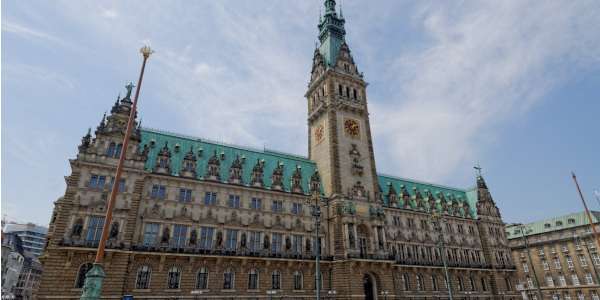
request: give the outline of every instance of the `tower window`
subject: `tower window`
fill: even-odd
[[[343,89],[342,85],[339,85],[338,88],[338,92],[340,96],[343,96]]]
[[[356,99],[357,99],[357,93],[356,89],[353,89],[353,98]]]

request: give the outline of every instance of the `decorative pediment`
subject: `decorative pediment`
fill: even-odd
[[[251,176],[251,186],[258,187],[263,187],[264,185],[264,160],[257,159],[257,161],[254,167],[253,168]]]
[[[296,168],[291,178],[291,192],[294,193],[303,193],[302,182],[302,177],[301,168],[300,166],[296,166]]]
[[[397,205],[397,193],[394,187],[391,182],[389,182],[387,183],[388,187],[388,192],[387,196],[388,200],[388,204],[393,207],[396,207]]]
[[[242,167],[243,169],[242,161],[238,155],[234,161],[232,163],[230,167],[229,174],[229,183],[236,184],[242,184]]]
[[[195,178],[196,174],[197,158],[193,150],[193,149],[192,145],[189,150],[184,157],[182,165],[182,168],[180,172],[181,176]]]
[[[283,176],[284,170],[282,162],[278,162],[276,167],[273,172],[271,179],[272,179],[271,189],[274,190],[283,190]]]
[[[321,182],[320,175],[318,171],[319,170],[315,170],[310,179],[310,188],[311,192],[320,192],[321,188]]]
[[[206,179],[211,180],[219,181],[220,179],[220,160],[218,156],[217,157],[217,152],[215,149],[213,156],[210,157],[208,161],[207,166]]]
[[[155,168],[155,172],[168,174],[170,173],[171,155],[170,149],[168,147],[168,142],[165,142],[165,144],[158,154],[157,156]]]

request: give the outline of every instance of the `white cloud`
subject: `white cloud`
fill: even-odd
[[[523,1],[438,2],[434,5],[422,4],[413,20],[422,30],[428,40],[425,48],[399,56],[388,78],[398,78],[385,83],[397,87],[392,94],[403,95],[385,104],[373,103],[378,146],[379,161],[387,161],[383,171],[419,178],[446,181],[449,176],[470,171],[470,166],[478,160],[494,135],[494,127],[516,115],[527,111],[571,74],[582,68],[598,68],[600,53],[599,25],[600,7],[593,1]]]
[[[35,29],[13,22],[5,20],[2,24],[2,31],[8,33],[15,34],[23,38],[34,39],[38,39],[64,44],[63,40],[55,36],[40,30]]]

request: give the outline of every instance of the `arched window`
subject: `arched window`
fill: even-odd
[[[281,287],[281,273],[278,271],[273,271],[272,274],[272,285],[271,289],[275,290],[279,290]]]
[[[180,272],[179,268],[175,267],[171,267],[173,268],[169,269],[168,276],[168,280],[167,285],[168,289],[179,289],[180,287],[181,272]]]
[[[293,274],[294,290],[302,290],[303,288],[303,276],[301,272],[299,271],[295,271]]]
[[[460,276],[458,276],[457,279],[459,286],[459,291],[463,291],[465,290],[464,285],[463,278]]]
[[[231,269],[227,269],[224,273],[223,289],[233,289],[234,287],[235,272]]]
[[[481,281],[482,291],[487,291],[487,283],[485,278],[483,277],[482,276]]]
[[[323,283],[323,276],[322,272],[319,272],[318,282],[316,277],[315,279],[315,283],[316,285],[317,283],[322,291]],[[316,286],[315,284],[315,288],[316,290]]]
[[[259,275],[257,270],[252,268],[248,274],[248,289],[251,290],[257,290],[258,288],[258,277]]]
[[[439,289],[437,278],[436,274],[431,276],[432,286],[432,290],[434,291],[438,291]]]
[[[92,263],[86,263],[81,265],[77,274],[75,285],[75,288],[83,288],[85,282],[85,278],[88,271],[93,267]]]
[[[205,267],[203,267],[198,271],[197,276],[196,289],[200,289],[200,290],[209,288],[208,287],[208,280],[209,272],[207,268]]]
[[[422,276],[420,274],[416,276],[416,290],[419,291],[423,291],[424,289],[424,284]]]
[[[149,287],[150,280],[151,274],[151,269],[148,265],[143,265],[138,269],[136,279],[136,289],[148,289]]]
[[[341,97],[343,95],[343,91],[341,90],[343,90],[342,85],[338,85],[338,92]]]
[[[112,141],[109,145],[108,149],[107,147],[106,155],[110,157],[114,157],[116,149],[116,144],[113,142]]]
[[[409,275],[406,273],[405,272],[402,276],[403,284],[403,289],[406,291],[410,290],[410,282]]]
[[[475,291],[476,288],[475,283],[473,276],[471,276],[469,277],[470,287],[471,291]]]

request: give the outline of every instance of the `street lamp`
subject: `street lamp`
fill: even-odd
[[[528,257],[528,262],[531,266],[531,269],[534,277],[535,283],[537,290],[540,299],[544,299],[542,293],[537,276],[534,265],[533,265],[530,251],[528,241],[526,234],[527,234],[533,231],[534,230],[529,229],[528,228],[526,233],[525,228],[525,227],[522,223],[513,224],[516,225],[520,230],[521,234]]]
[[[382,296],[384,296],[384,300],[387,300],[387,296],[389,295],[389,291],[387,290],[383,290],[381,293]]]
[[[273,299],[273,295],[276,295],[277,294],[277,290],[268,290],[267,289],[266,294],[269,295],[269,299]]]
[[[336,290],[329,290],[328,293],[330,299],[335,299],[335,294],[336,296],[337,292]]]
[[[444,271],[447,290],[448,290],[449,300],[453,300],[453,296],[447,263],[446,258],[446,251],[445,244],[442,233],[441,222],[446,222],[446,220],[439,214],[434,210],[431,215],[432,221],[433,226],[435,231],[439,232],[439,237],[437,243],[437,247],[441,253]]]
[[[85,280],[80,300],[93,300],[100,299],[105,273],[101,265],[103,260],[105,247],[111,225],[113,208],[115,204],[122,172],[130,138],[135,123],[136,109],[140,90],[147,60],[154,51],[148,46],[144,46],[140,50],[143,60],[132,106],[130,111],[123,143],[122,149],[117,166],[114,180],[115,184],[113,184],[109,200],[107,205],[105,219],[93,267],[86,274]]]
[[[320,266],[321,243],[319,234],[320,228],[321,211],[320,206],[320,202],[321,198],[319,194],[319,189],[315,187],[316,188],[312,188],[313,192],[311,198],[307,199],[307,204],[312,207],[312,215],[315,220],[315,252],[316,256],[315,261],[315,270],[316,300],[320,300],[321,281]]]

